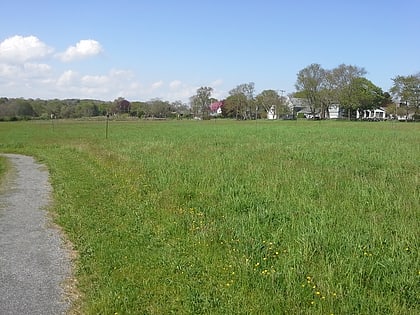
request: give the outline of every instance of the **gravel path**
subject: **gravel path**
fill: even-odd
[[[65,314],[69,307],[69,303],[65,298],[63,286],[64,281],[70,277],[71,271],[70,255],[65,249],[59,232],[50,221],[45,210],[49,202],[50,194],[52,190],[48,180],[48,172],[46,168],[36,163],[32,157],[10,154],[4,154],[11,162],[14,169],[0,192],[0,314],[4,315],[13,314]]]

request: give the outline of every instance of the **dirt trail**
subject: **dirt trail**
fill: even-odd
[[[1,315],[16,314],[64,314],[68,311],[70,304],[64,291],[63,282],[71,276],[71,261],[69,253],[65,248],[58,229],[54,228],[45,209],[49,203],[52,189],[48,180],[49,173],[45,167],[36,163],[32,157],[10,154],[4,154],[10,161],[13,167],[12,173],[8,175],[0,193],[0,311]]]

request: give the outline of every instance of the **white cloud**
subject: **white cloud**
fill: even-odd
[[[83,85],[92,86],[102,86],[108,84],[110,81],[110,77],[105,75],[86,75],[81,78],[81,82]]]
[[[169,87],[171,90],[175,90],[179,88],[181,85],[182,87],[182,82],[178,80],[175,80],[169,83]]]
[[[102,47],[98,41],[90,39],[86,40],[80,40],[75,46],[71,46],[63,53],[58,55],[63,62],[68,62],[79,59],[82,59],[100,54],[103,50]]]
[[[23,69],[26,74],[26,75],[39,77],[48,76],[51,74],[52,69],[50,65],[41,63],[42,64],[30,63],[26,63],[23,65]]]
[[[13,78],[19,70],[19,67],[15,65],[5,64],[0,64],[0,75],[2,78],[3,79],[9,79]]]
[[[35,60],[44,58],[52,53],[53,49],[44,43],[34,36],[29,36],[25,37],[17,35],[16,36],[10,37],[6,39],[0,43],[0,61],[8,63],[23,63],[30,60]]]
[[[162,87],[164,82],[161,80],[160,81],[154,82],[151,87],[152,87],[153,90],[158,89]]]
[[[78,73],[71,70],[66,70],[57,80],[57,86],[62,87],[70,87],[76,84],[79,80],[80,79]]]
[[[222,79],[218,79],[214,81],[209,85],[214,88],[222,85],[223,84],[223,80]]]

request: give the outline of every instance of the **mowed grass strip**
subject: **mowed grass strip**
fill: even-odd
[[[51,173],[58,222],[64,229],[80,254],[76,270],[82,295],[81,308],[85,314],[406,314],[419,313],[420,271],[419,263],[420,171],[420,125],[399,123],[311,122],[236,122],[232,121],[110,122],[109,137],[105,140],[105,122],[56,121],[55,125],[45,122],[0,123],[0,150],[33,155],[48,165]]]

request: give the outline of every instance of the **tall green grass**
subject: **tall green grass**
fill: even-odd
[[[107,140],[104,122],[75,122],[59,121],[54,124],[42,122],[0,123],[0,151],[34,155],[48,166],[51,173],[58,222],[64,229],[80,254],[76,270],[82,296],[80,309],[87,314],[412,314],[420,312],[419,220],[420,216],[420,125],[397,123],[306,122],[244,122],[222,121],[196,122],[111,122]]]

